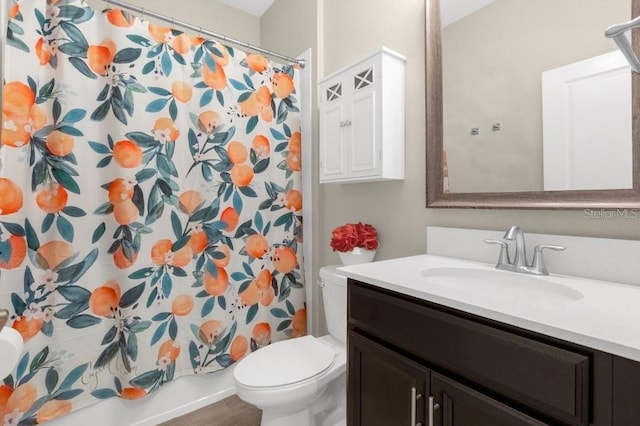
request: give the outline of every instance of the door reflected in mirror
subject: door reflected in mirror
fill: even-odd
[[[442,0],[442,39],[443,169],[446,174],[443,184],[444,193],[484,193],[573,190],[633,189],[632,150],[632,93],[630,68],[613,41],[603,36],[606,27],[630,20],[631,0]]]

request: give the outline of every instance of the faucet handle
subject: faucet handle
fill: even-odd
[[[543,275],[548,275],[542,254],[543,250],[546,249],[557,251],[562,251],[566,249],[566,246],[554,245],[537,245],[534,250],[534,255],[532,263],[531,268],[537,272]]]
[[[548,245],[542,244],[544,245],[539,245],[535,247],[535,250],[540,252],[544,249],[548,249],[556,251],[563,251],[567,248],[565,246],[555,245]]]
[[[508,250],[508,245],[505,241],[493,239],[485,239],[484,242],[488,244],[496,244],[501,246],[501,249],[497,265],[496,266],[506,265],[507,264],[511,264],[511,262]]]

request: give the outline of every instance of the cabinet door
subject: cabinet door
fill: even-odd
[[[348,178],[347,165],[346,136],[344,114],[344,101],[337,101],[326,105],[321,108],[320,149],[321,164],[320,165],[320,182]]]
[[[440,426],[475,426],[479,425],[504,426],[538,426],[547,424],[537,420],[450,379],[432,371],[431,378],[431,388],[437,408],[434,412],[434,424]]]
[[[349,165],[350,173],[354,177],[377,176],[381,174],[380,159],[381,148],[380,143],[380,133],[378,119],[380,106],[376,104],[377,94],[377,88],[375,82],[378,70],[373,63],[368,63],[353,72],[350,83],[352,90],[349,103],[350,117],[348,128],[350,145],[349,154]]]
[[[347,416],[349,426],[406,426],[425,425],[425,397],[428,393],[428,370],[413,362],[355,333],[349,332],[348,340],[349,352]]]
[[[348,133],[345,129],[347,121],[345,117],[347,113],[345,106],[349,101],[349,94],[345,92],[345,85],[341,78],[334,78],[323,83],[320,87],[321,104],[320,109],[320,143],[319,147],[320,163],[320,182],[344,179],[348,177],[347,164],[347,141]]]

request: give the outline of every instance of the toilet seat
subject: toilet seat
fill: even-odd
[[[312,336],[305,336],[275,343],[252,353],[239,363],[233,373],[238,384],[250,388],[272,388],[292,385],[310,379],[323,373],[332,367],[335,361],[336,353],[331,347]]]

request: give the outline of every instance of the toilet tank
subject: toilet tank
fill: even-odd
[[[347,277],[338,272],[337,268],[343,265],[334,265],[320,268],[320,283],[323,292],[324,310],[329,334],[346,344],[347,320]]]

